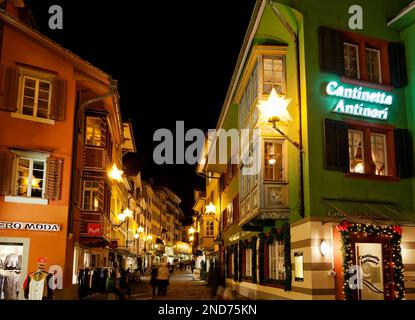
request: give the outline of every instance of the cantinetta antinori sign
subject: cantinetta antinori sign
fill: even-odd
[[[361,87],[346,87],[335,81],[332,81],[327,84],[326,89],[327,95],[332,96],[339,97],[340,99],[333,110],[333,112],[344,114],[348,114],[356,116],[364,117],[381,120],[387,120],[389,111],[389,106],[392,105],[393,99],[392,95],[386,93],[381,91],[370,91]],[[347,100],[351,100],[358,101],[355,103],[351,103]],[[377,105],[381,108],[376,108],[372,105]]]
[[[60,225],[56,224],[39,223],[23,222],[12,222],[0,221],[0,229],[17,230],[38,231],[50,231],[48,232],[60,231],[61,229]]]

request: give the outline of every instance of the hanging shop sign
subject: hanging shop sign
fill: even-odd
[[[90,236],[97,236],[101,235],[101,224],[99,223],[88,223],[87,226],[87,234]]]
[[[56,224],[39,223],[23,222],[12,222],[0,221],[0,230],[4,229],[11,230],[18,230],[39,231],[44,231],[53,232],[60,231],[61,229],[60,225]]]
[[[326,94],[332,96],[340,98],[337,102],[333,112],[381,120],[388,120],[389,108],[393,102],[393,96],[383,91],[370,91],[362,87],[346,87],[335,81],[330,81],[326,87]],[[377,107],[373,106],[377,104]]]

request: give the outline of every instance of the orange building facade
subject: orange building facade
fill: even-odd
[[[0,268],[4,276],[11,275],[18,278],[18,291],[5,299],[23,299],[23,282],[28,273],[36,271],[39,267],[39,261],[46,259],[46,270],[55,274],[55,298],[76,298],[74,275],[74,251],[75,242],[80,240],[80,220],[82,218],[76,208],[79,191],[72,182],[80,178],[73,169],[74,156],[81,164],[84,154],[75,151],[74,138],[79,136],[73,130],[83,128],[76,119],[82,101],[100,97],[102,110],[112,114],[107,123],[108,131],[121,144],[122,138],[118,103],[118,94],[111,77],[18,20],[18,12],[10,4],[6,11],[0,11],[0,194]],[[99,225],[101,234],[108,234],[110,225],[103,225],[101,220]],[[104,174],[106,167],[100,171]]]

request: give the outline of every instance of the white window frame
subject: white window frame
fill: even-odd
[[[383,153],[385,170],[385,174],[381,175],[382,176],[389,176],[388,158],[387,145],[387,135],[384,133],[370,132],[371,153],[373,154],[373,148],[372,141],[372,137],[381,137],[383,141],[383,147],[384,145]]]
[[[19,85],[18,90],[17,109],[15,113],[11,113],[11,117],[34,121],[49,124],[55,124],[55,120],[49,118],[51,107],[51,102],[53,87],[52,83],[55,76],[54,74],[31,69],[29,68],[19,67]],[[39,89],[39,81],[47,82],[50,86],[48,104],[48,112],[47,118],[41,118],[36,116],[23,114],[24,88],[24,84],[26,78],[34,80],[36,84],[35,85],[34,110],[37,110],[38,99]]]
[[[263,55],[261,58],[261,81],[261,91],[263,95],[267,95],[267,97],[270,93],[265,92],[264,88],[265,84],[264,80],[265,76],[265,61],[266,59],[277,60],[281,60],[282,64],[282,80],[281,93],[279,94],[285,95],[286,93],[286,59],[285,55]],[[271,87],[271,92],[275,83],[273,78],[272,80]],[[274,71],[273,69],[272,72]]]
[[[214,236],[214,230],[215,226],[214,221],[210,220],[209,220],[205,222],[205,235],[209,237],[210,236]]]
[[[280,241],[274,240],[274,242],[270,245],[269,246],[269,278],[273,280],[285,280],[283,279],[279,279],[279,264],[281,257],[280,258],[279,246],[280,248],[279,242],[282,242]],[[272,271],[273,270],[272,265],[275,261],[275,278]],[[275,256],[275,258],[271,258],[273,257],[272,252],[274,252]],[[284,245],[283,247],[282,245],[283,249],[284,251]],[[285,274],[285,279],[287,275]],[[285,251],[284,254],[285,256]],[[286,269],[285,272],[286,273]]]
[[[90,201],[89,208],[90,209],[86,209],[85,206],[85,195],[86,191],[91,192],[91,195],[93,194],[92,193],[95,189],[92,187],[87,187],[84,185],[88,182],[93,182],[98,184],[97,189],[96,187],[97,197],[97,198],[99,202],[98,196],[99,198],[99,181],[95,180],[83,180],[83,184],[82,203],[82,210],[85,211],[89,211],[94,212],[99,211],[99,204],[98,206],[98,210],[95,210],[93,201],[92,196],[90,197],[91,203]]]
[[[365,47],[365,53],[367,53],[367,51],[376,52],[378,57],[377,60],[379,71],[379,82],[374,82],[373,80],[369,80],[369,70],[367,70],[368,77],[368,81],[370,81],[376,83],[382,84],[383,83],[382,74],[382,69],[381,62],[380,58],[381,52],[380,50],[367,47]],[[365,61],[365,66],[367,63],[367,61]]]
[[[267,182],[284,183],[288,181],[287,170],[288,170],[287,166],[288,166],[286,145],[285,140],[281,139],[264,139],[262,142],[263,150],[261,162],[261,165],[263,169],[263,178],[265,182]],[[282,156],[282,163],[283,167],[282,174],[283,176],[281,180],[271,179],[266,179],[265,174],[265,161],[266,149],[265,147],[267,143],[281,144]]]
[[[245,254],[246,266],[246,273],[245,271],[246,277],[252,277],[252,249],[250,248],[246,248]]]
[[[355,134],[360,134],[361,136],[362,154],[362,158],[363,172],[359,172],[351,171],[351,162],[355,160],[354,155],[351,157],[352,155],[349,154],[349,172],[353,173],[364,174],[366,173],[365,160],[365,150],[364,131],[360,130],[350,129],[348,129],[348,134],[352,133],[350,134],[354,135]],[[350,139],[348,136],[348,148],[355,147],[355,146],[350,144]]]
[[[352,47],[356,50],[356,54],[357,72],[357,79],[359,79],[361,78],[360,73],[360,65],[359,50],[359,46],[355,44],[347,42],[344,42],[343,45],[348,47]],[[348,62],[350,68],[350,59]],[[346,60],[344,56],[344,58],[346,64]]]

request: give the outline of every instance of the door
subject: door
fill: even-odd
[[[356,264],[359,268],[361,277],[359,282],[358,293],[358,300],[384,300],[384,295],[383,252],[382,243],[363,243],[355,242]]]

